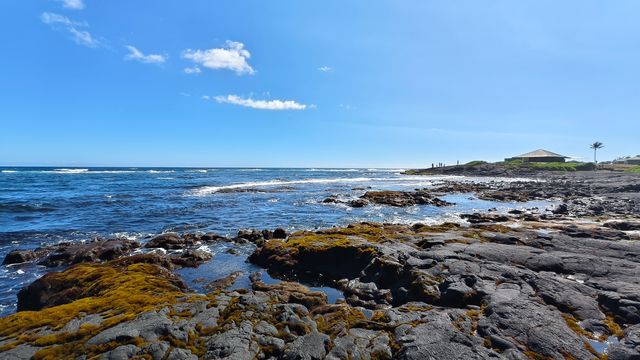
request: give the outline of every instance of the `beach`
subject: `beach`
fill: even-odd
[[[53,199],[30,212],[13,202],[11,216],[32,216],[22,232],[15,228],[3,233],[4,282],[16,290],[5,293],[1,352],[11,358],[72,358],[81,354],[111,358],[162,358],[421,359],[437,353],[439,358],[561,358],[569,353],[576,358],[630,359],[637,354],[640,314],[638,272],[640,268],[640,176],[609,172],[553,172],[522,174],[406,175],[395,169],[18,169],[1,175],[3,180],[18,175],[56,187],[78,188],[64,200],[81,202],[91,216],[76,222],[68,234],[57,226]],[[144,192],[165,182],[164,195],[133,208],[117,227],[104,219],[119,216],[107,199],[127,194],[130,204],[146,197]],[[85,199],[104,197],[100,184],[110,190],[110,197],[91,204]],[[149,216],[165,206],[166,210],[155,220]],[[172,209],[172,198],[186,201]],[[224,208],[214,208],[217,200],[223,201]],[[5,241],[20,235],[20,241]]]

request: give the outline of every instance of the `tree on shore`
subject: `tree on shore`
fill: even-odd
[[[603,148],[604,146],[604,144],[598,141],[597,141],[590,145],[590,148],[594,150],[594,164],[597,164],[597,159],[596,154],[597,156],[597,150]]]

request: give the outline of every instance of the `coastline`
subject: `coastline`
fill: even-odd
[[[38,301],[23,302],[18,313],[0,319],[3,355],[18,358],[53,358],[100,355],[110,358],[150,357],[155,358],[273,358],[314,359],[379,358],[420,359],[431,354],[448,354],[438,358],[562,358],[568,353],[577,358],[630,358],[638,352],[636,340],[640,333],[640,284],[636,278],[640,265],[640,175],[598,172],[537,173],[544,181],[475,184],[450,180],[415,197],[419,190],[370,195],[366,200],[401,207],[455,193],[474,193],[480,198],[501,201],[559,200],[561,204],[551,209],[515,210],[508,214],[491,211],[466,214],[464,224],[415,225],[362,223],[316,231],[241,231],[234,238],[210,234],[165,234],[145,244],[103,242],[24,255],[30,261],[58,254],[65,271],[49,273],[28,287],[23,298]],[[250,273],[251,289],[229,289],[238,276],[218,280],[206,294],[194,294],[174,272],[177,268],[196,267],[210,259],[197,248],[208,241],[255,246],[248,260],[268,270],[270,277],[288,281],[272,282]],[[339,288],[345,300],[331,304],[324,292],[311,290],[295,280],[311,285]],[[130,256],[141,246],[153,251]]]

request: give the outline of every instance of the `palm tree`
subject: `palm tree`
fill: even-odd
[[[597,150],[603,148],[604,146],[604,144],[598,141],[597,141],[590,145],[590,148],[594,150],[594,164],[597,164],[597,160],[596,155]]]

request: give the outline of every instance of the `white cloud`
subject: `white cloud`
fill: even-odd
[[[324,72],[329,72],[333,70],[331,67],[327,66],[322,66],[318,68],[319,71]]]
[[[77,28],[88,27],[87,22],[82,22],[74,21],[65,16],[48,12],[43,12],[40,17],[43,23],[49,25],[56,30],[60,30],[64,29],[70,33],[72,39],[78,44],[93,48],[100,46],[101,42],[94,38],[89,31],[84,30],[80,30]]]
[[[82,30],[78,30],[73,27],[68,28],[68,30],[71,34],[73,40],[78,44],[86,46],[91,48],[95,48],[99,46],[100,42],[91,35],[88,31]]]
[[[188,67],[184,68],[184,72],[187,74],[197,74],[201,73],[201,69],[197,66],[193,66],[195,67]]]
[[[196,50],[188,49],[182,54],[183,58],[188,59],[207,68],[214,69],[227,69],[235,71],[237,75],[250,74],[254,74],[255,71],[247,62],[251,55],[244,47],[243,43],[231,41],[226,41],[226,46],[223,48],[215,48],[203,50]]]
[[[210,96],[206,95],[204,95],[203,94],[202,99],[206,100],[210,100]]]
[[[236,95],[229,95],[225,96],[216,96],[214,99],[219,103],[225,103],[247,107],[256,109],[269,110],[304,110],[311,106],[298,103],[292,100],[256,100],[249,98],[243,98]]]
[[[54,13],[48,12],[43,12],[40,17],[42,22],[49,25],[62,25],[71,27],[75,26],[76,27],[86,27],[88,23],[84,22],[71,21],[68,17]]]
[[[157,64],[163,64],[166,60],[166,56],[158,54],[144,54],[139,50],[135,47],[131,45],[124,46],[129,50],[129,54],[125,55],[125,60],[134,60],[138,61],[142,63]]]
[[[80,10],[84,9],[85,5],[83,0],[59,0],[57,1],[61,2],[64,8],[76,10]]]

